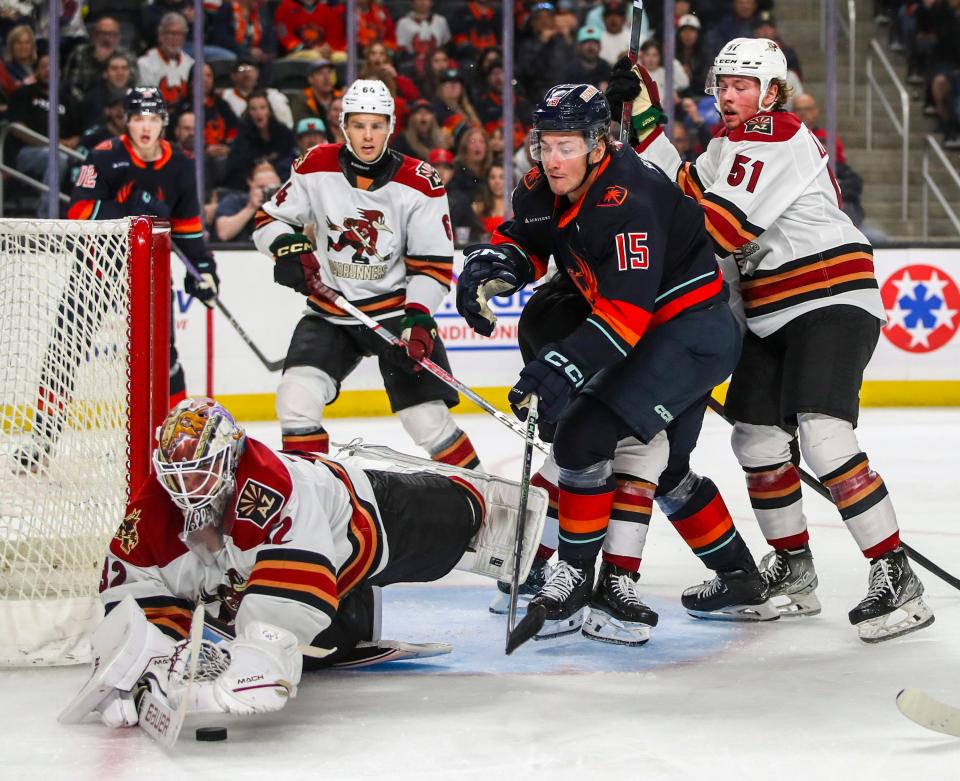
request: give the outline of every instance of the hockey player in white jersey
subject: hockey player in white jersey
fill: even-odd
[[[911,569],[900,543],[897,519],[884,482],[873,469],[855,434],[863,372],[876,346],[885,317],[868,241],[840,209],[841,195],[822,145],[794,114],[781,110],[787,98],[785,57],[774,41],[762,39],[733,39],[718,53],[707,79],[706,91],[714,96],[725,127],[694,163],[684,163],[661,130],[663,115],[656,86],[642,67],[619,62],[607,95],[613,104],[631,101],[637,152],[675,178],[686,194],[700,202],[717,255],[724,260],[729,282],[738,279],[747,328],[742,354],[727,395],[726,411],[735,421],[732,446],[744,470],[751,501],[762,532],[773,549],[763,560],[763,577],[784,616],[814,615],[820,612],[815,571],[802,507],[799,472],[791,460],[791,442],[797,437],[801,455],[829,491],[845,523],[870,565],[867,595],[848,615],[864,642],[877,642],[928,626],[935,618],[922,599],[923,587]],[[712,584],[706,584],[691,596],[709,605]]]
[[[307,312],[293,333],[276,399],[285,448],[327,453],[329,436],[323,426],[323,408],[337,397],[341,383],[364,356],[377,355],[390,405],[413,440],[439,462],[472,468],[480,464],[469,437],[459,429],[447,409],[460,401],[457,393],[410,359],[429,358],[449,372],[449,363],[433,317],[452,282],[453,242],[446,193],[437,173],[426,163],[400,154],[386,147],[395,125],[393,98],[382,81],[358,80],[344,93],[341,120],[346,143],[314,146],[295,163],[290,178],[258,212],[254,241],[259,250],[274,257],[276,281],[309,296]],[[336,306],[310,294],[305,281],[318,272],[324,283],[407,341],[407,354],[387,344]],[[307,224],[314,224],[318,245],[316,249],[303,231]]]
[[[379,588],[393,583],[432,581],[458,567],[492,577],[511,577],[520,486],[507,480],[370,446],[355,446],[348,455],[334,459],[314,454],[277,452],[248,436],[223,406],[206,397],[184,400],[168,414],[159,431],[153,475],[131,501],[106,555],[100,589],[108,615],[94,636],[95,663],[91,679],[64,712],[61,721],[77,721],[96,710],[111,727],[138,723],[137,699],[144,687],[174,703],[185,691],[181,658],[195,605],[204,604],[206,614],[201,685],[192,686],[188,699],[190,710],[242,714],[278,710],[296,690],[302,670],[320,666],[349,666],[449,652],[449,646],[398,643],[379,639]],[[549,501],[543,489],[532,488],[528,501],[522,575],[529,569]]]

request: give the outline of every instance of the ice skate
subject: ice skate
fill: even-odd
[[[601,566],[597,583],[590,599],[588,615],[581,632],[590,639],[619,645],[640,646],[649,641],[650,629],[658,623],[658,614],[643,603],[640,597],[637,582],[638,575],[605,562]]]
[[[808,545],[804,545],[800,550],[775,550],[768,553],[761,562],[760,575],[764,585],[768,590],[770,600],[782,616],[786,617],[818,615],[821,611],[821,605],[815,593],[818,581],[811,553]]]
[[[540,591],[530,599],[527,609],[528,617],[535,610],[543,615],[544,623],[535,636],[536,640],[550,639],[578,631],[582,626],[593,585],[594,575],[592,563],[588,566],[582,564],[578,566],[562,560],[551,571]]]
[[[518,608],[525,608],[527,603],[542,588],[552,569],[547,560],[538,556],[534,560],[526,580],[520,586],[518,592]],[[507,614],[509,608],[511,583],[504,581],[497,581],[497,593],[489,607],[490,612],[499,615]]]
[[[716,577],[697,586],[690,587],[683,592],[681,600],[683,606],[691,616],[706,619],[749,622],[774,620],[780,617],[778,610],[768,598],[767,590],[757,570],[739,570],[717,572]]]
[[[867,595],[849,614],[849,621],[857,628],[860,639],[868,643],[881,642],[925,627],[933,623],[935,616],[922,598],[923,585],[912,571],[903,549],[899,547],[871,561]]]

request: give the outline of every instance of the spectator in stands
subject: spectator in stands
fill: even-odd
[[[409,156],[426,161],[432,149],[445,147],[449,141],[440,128],[430,102],[420,98],[410,105],[410,113],[404,130],[396,136],[391,145],[396,151]]]
[[[421,94],[426,97],[435,94],[441,78],[451,67],[451,60],[444,49],[437,49],[429,58],[427,68],[422,74],[412,70],[412,76]]]
[[[34,71],[38,59],[35,34],[29,25],[19,25],[11,29],[6,38],[6,55],[5,64],[7,72],[14,81],[17,87],[35,82]]]
[[[462,125],[479,124],[479,118],[466,93],[463,80],[458,69],[449,69],[440,75],[433,103],[434,112],[442,129],[452,138],[456,129]]]
[[[713,62],[707,57],[701,32],[702,28],[700,20],[692,14],[686,14],[678,18],[675,50],[676,58],[684,68],[688,78],[691,92],[699,96],[703,96],[707,73]]]
[[[388,10],[383,7],[382,0],[357,0],[357,40],[360,47],[365,48],[376,42],[382,43],[391,51],[396,49],[397,45],[394,21]]]
[[[335,88],[336,80],[336,71],[333,63],[325,59],[320,59],[311,63],[307,71],[307,87],[292,98],[291,103],[292,116],[296,123],[307,117],[316,117],[326,121],[328,138],[332,141],[329,131],[328,112],[331,103],[338,92]]]
[[[451,41],[451,33],[446,17],[433,12],[433,0],[413,0],[411,10],[398,21],[396,28],[396,40],[399,51],[413,58],[415,64],[413,72],[421,74],[425,72],[430,55],[438,48],[446,46]]]
[[[117,92],[123,94],[135,84],[135,71],[131,66],[129,57],[124,53],[118,51],[108,57],[104,67],[96,82],[89,87],[81,103],[82,115],[86,117],[99,117],[102,113],[108,98],[112,98]],[[84,47],[81,46],[74,50],[74,54]]]
[[[608,0],[603,7],[602,17],[603,29],[601,35],[600,57],[609,63],[614,64],[628,52],[630,40],[630,28],[627,22],[627,10],[623,0]]]
[[[246,58],[240,58],[234,63],[231,74],[232,87],[223,91],[222,97],[238,117],[242,116],[247,108],[247,102],[251,94],[258,89],[259,73],[259,68],[253,61]],[[283,93],[269,86],[265,91],[273,116],[290,130],[293,126],[293,117],[288,99]]]
[[[144,48],[149,48],[159,45],[159,27],[163,17],[170,12],[177,13],[183,17],[188,25],[188,37],[191,32],[194,19],[194,5],[193,0],[153,0],[152,4],[144,4],[141,10],[139,31],[142,42]]]
[[[51,98],[49,93],[50,63],[49,55],[41,54],[37,60],[34,73],[35,81],[18,89],[11,98],[7,118],[13,123],[19,123],[46,137]],[[39,181],[43,181],[49,186],[59,187],[59,182],[52,184],[48,175],[49,142],[37,140],[13,129],[14,141],[8,147],[19,171]],[[76,148],[83,126],[78,112],[58,97],[57,108],[60,119],[60,146]],[[68,168],[67,155],[61,152],[59,167],[62,181]]]
[[[498,59],[484,60],[483,71],[483,89],[480,93],[475,106],[478,117],[482,125],[489,135],[497,128],[502,128],[503,114],[502,93],[504,82],[503,62]],[[532,111],[532,107],[520,91],[514,90],[514,116],[525,120],[529,122]]]
[[[342,97],[338,95],[331,102],[328,113],[327,128],[327,136],[331,143],[345,143],[345,137],[341,125]]]
[[[361,78],[379,80],[386,84],[395,100],[397,123],[399,130],[404,127],[409,111],[409,104],[421,97],[420,93],[414,82],[408,77],[398,73],[393,64],[391,52],[383,42],[374,42],[364,49],[364,64],[358,75]]]
[[[567,68],[561,81],[568,83],[589,83],[601,90],[605,90],[610,76],[611,64],[600,57],[600,50],[602,34],[599,28],[591,26],[584,26],[577,32],[577,50],[575,59]]]
[[[223,182],[224,186],[242,189],[252,170],[252,161],[264,159],[272,163],[283,180],[289,178],[291,165],[296,155],[297,149],[296,139],[291,128],[282,123],[274,116],[266,91],[259,89],[248,95],[246,112],[241,121],[237,136],[232,143],[226,167],[226,175]]]
[[[731,10],[720,18],[715,25],[709,27],[708,44],[709,57],[711,61],[724,45],[729,41],[735,38],[753,38],[753,30],[758,14],[758,5],[757,0],[733,0],[733,6]]]
[[[282,181],[271,163],[267,161],[262,161],[254,165],[248,178],[246,192],[227,192],[219,198],[213,222],[216,239],[221,242],[252,242],[255,214],[262,204],[271,197],[281,185]]]
[[[158,29],[158,45],[148,50],[137,62],[139,73],[139,85],[157,87],[170,107],[187,95],[188,80],[194,61],[192,57],[183,51],[187,36],[188,26],[186,19],[180,13],[170,12],[162,16]]]
[[[931,9],[937,34],[931,58],[930,94],[935,115],[938,121],[938,130],[945,134],[944,147],[948,149],[960,149],[960,0],[942,0]]]
[[[192,157],[194,153],[194,145],[196,134],[196,120],[195,115],[192,111],[188,110],[179,113],[176,118],[170,134],[175,145]]]
[[[212,44],[232,52],[238,57],[246,57],[261,66],[273,60],[277,53],[277,42],[269,4],[263,0],[232,0],[228,2],[223,2],[210,19],[208,41]]]
[[[695,148],[691,145],[686,128],[682,122],[674,122],[672,125],[672,131],[671,138],[674,146],[683,162],[695,163],[699,154]]]
[[[239,124],[238,116],[230,106],[216,91],[214,74],[212,66],[205,63],[203,68],[204,88],[204,142],[206,156],[225,160],[229,153],[229,145],[237,135]],[[179,111],[192,110],[192,79],[191,82],[190,95],[177,107]]]
[[[109,93],[103,103],[99,115],[94,115],[84,111],[82,117],[100,116],[99,122],[91,126],[82,133],[78,142],[77,150],[88,152],[104,141],[126,133],[126,123],[123,104],[126,94],[126,88]],[[73,161],[73,165],[77,167],[81,164],[77,161]]]
[[[121,29],[118,20],[108,16],[102,16],[91,26],[91,41],[77,46],[67,59],[63,71],[63,80],[64,88],[70,90],[74,100],[82,100],[103,81],[102,77],[109,62],[115,54],[124,57],[128,63],[128,74],[136,82],[136,61],[133,55],[120,49]],[[93,116],[99,116],[99,109]]]
[[[344,9],[342,5],[334,7],[315,0],[281,0],[274,14],[274,28],[282,50],[285,54],[310,59],[333,59],[335,54],[340,58],[345,58],[346,43],[344,17]]]
[[[663,61],[663,53],[659,40],[649,39],[640,46],[640,60],[659,89],[661,96],[666,96],[666,73]],[[678,104],[679,100],[678,93],[684,93],[690,85],[688,76],[682,65],[674,58],[673,63],[673,88],[672,105]]]
[[[480,127],[466,127],[456,138],[454,165],[454,174],[447,187],[448,192],[458,192],[463,194],[470,204],[475,200],[482,185],[486,178],[492,159],[492,154],[486,132]]]
[[[492,162],[488,169],[486,177],[472,206],[482,232],[480,236],[472,236],[471,240],[481,242],[488,242],[493,232],[504,221],[504,170],[502,161],[497,160]]]
[[[531,7],[527,25],[527,32],[518,47],[517,58],[517,78],[529,97],[535,101],[539,100],[548,89],[556,83],[558,73],[562,73],[575,56],[575,43],[571,34],[559,28],[556,24],[554,4],[548,2],[537,2]]]
[[[442,182],[446,187],[453,175],[453,156],[451,152],[444,148],[438,148],[430,151],[427,161],[438,173]]]
[[[768,11],[760,11],[754,21],[752,38],[765,38],[775,41],[781,49],[785,57],[788,70],[792,70],[802,81],[802,71],[798,55],[794,49],[783,41],[779,34],[774,16]]]
[[[453,42],[456,57],[473,60],[485,49],[502,44],[500,38],[502,29],[499,3],[492,0],[473,0],[456,16],[451,19]]]
[[[296,135],[298,151],[300,155],[305,154],[311,148],[320,144],[326,143],[327,135],[327,128],[324,121],[316,117],[308,117],[298,121],[296,128]]]
[[[701,112],[700,104],[691,97],[686,97],[681,100],[681,107],[686,138],[694,159],[705,150],[713,136],[715,126],[708,122]],[[713,115],[719,123],[719,118],[714,107]],[[708,98],[712,105],[713,98]]]
[[[813,133],[825,149],[827,145],[827,135],[826,130],[818,125],[820,111],[816,101],[812,95],[804,94],[795,97],[793,111],[800,119]],[[845,149],[841,140],[837,135],[836,140],[836,157],[832,163],[846,165]]]

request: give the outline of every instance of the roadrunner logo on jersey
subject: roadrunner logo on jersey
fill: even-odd
[[[769,114],[764,114],[753,117],[746,122],[744,128],[744,133],[756,133],[771,136],[773,135],[773,116]]]
[[[277,514],[283,505],[283,496],[278,492],[248,477],[240,493],[237,503],[236,515],[238,519],[247,520],[253,523],[261,529],[265,528]]]
[[[391,258],[391,252],[383,255],[378,252],[377,243],[381,233],[394,233],[393,229],[384,222],[385,218],[383,211],[368,209],[358,209],[359,217],[347,217],[340,226],[327,217],[328,232],[341,234],[335,241],[332,235],[327,236],[327,253],[352,249],[351,263],[361,265],[370,265],[372,261],[386,264]],[[349,264],[340,263],[341,267]]]
[[[123,519],[114,537],[118,542],[124,554],[130,554],[133,549],[137,546],[139,539],[137,525],[141,519],[141,509],[135,509]]]

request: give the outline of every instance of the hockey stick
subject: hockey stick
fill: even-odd
[[[205,610],[200,603],[193,612],[189,637],[189,657],[187,665],[187,683],[175,711],[169,703],[156,696],[148,689],[143,695],[138,707],[138,723],[142,730],[166,749],[172,748],[177,741],[188,712],[189,702],[197,671],[203,638]]]
[[[406,350],[406,342],[384,329],[383,324],[374,319],[352,304],[339,293],[322,282],[317,275],[307,283],[312,294],[336,306],[359,321],[386,342],[396,347]],[[489,403],[485,399],[428,358],[424,358],[416,361],[424,368],[453,389],[461,393],[490,415],[522,437],[527,438],[526,429],[517,421],[513,420]],[[548,449],[539,442],[535,442],[534,446],[544,453],[549,453]]]
[[[960,738],[960,709],[940,702],[919,689],[909,688],[900,691],[896,698],[896,704],[901,713],[914,722],[930,730],[951,736]]]
[[[901,539],[900,543],[909,558],[937,577],[960,591],[960,579],[946,571],[921,554]],[[814,476],[805,471],[802,467],[796,465],[801,481],[822,497],[833,503],[833,498],[828,489]],[[723,404],[710,395],[707,402],[707,406],[727,422],[732,425],[736,422],[727,415]]]
[[[514,552],[514,567],[511,585],[507,624],[505,652],[508,656],[529,637],[514,637],[520,578],[520,568],[523,552],[523,539],[530,484],[533,450],[536,440],[539,398],[535,393],[528,396],[528,409],[522,470],[520,485],[520,495]]]
[[[633,0],[630,38],[628,56],[632,64],[636,64],[638,56],[642,21],[644,9],[642,0]],[[623,145],[628,144],[629,134],[632,118],[632,105],[625,102],[622,108],[620,123],[620,140]]]
[[[214,301],[216,307],[239,336],[257,357],[265,368],[271,372],[277,371],[283,367],[284,359],[272,361],[268,359],[242,327],[218,296]],[[195,267],[176,246],[170,245],[173,252],[180,258],[190,275],[200,282],[201,274]]]

